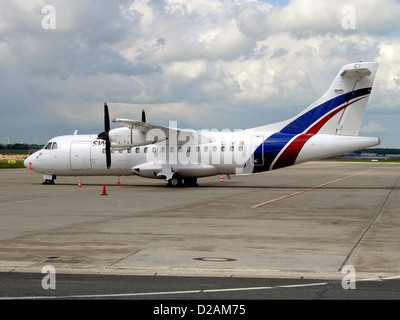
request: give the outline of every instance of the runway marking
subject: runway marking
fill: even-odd
[[[332,184],[349,179],[362,174],[372,171],[373,170],[368,170],[361,172],[345,177],[328,182],[308,189],[300,191],[284,196],[271,200],[270,200],[266,202],[260,203],[251,207],[253,209],[261,208],[262,207],[276,202],[290,198],[296,196],[315,190]]]
[[[30,296],[8,297],[0,297],[0,300],[30,300],[53,299],[79,299],[102,298],[119,298],[148,296],[165,295],[194,294],[228,292],[246,291],[265,290],[292,288],[303,288],[308,287],[323,286],[327,285],[331,282],[341,281],[339,280],[332,280],[325,282],[317,282],[297,284],[282,285],[274,286],[252,287],[229,288],[213,289],[209,289],[201,290],[203,289],[189,290],[168,291],[150,292],[126,293],[104,294],[59,295],[55,296]],[[395,276],[360,279],[355,282],[376,281],[383,281],[399,279],[400,275],[395,275]]]
[[[18,204],[34,200],[36,199],[28,199],[26,200],[18,200],[11,202],[0,203],[0,206],[5,206]],[[3,207],[1,208],[0,209],[0,210],[4,210],[7,208]]]
[[[271,286],[257,287],[228,288],[220,289],[208,289],[204,290],[200,289],[194,290],[170,291],[150,292],[128,293],[114,294],[72,295],[44,296],[32,296],[10,297],[0,297],[0,300],[29,300],[52,299],[63,299],[68,298],[72,299],[103,298],[133,297],[140,296],[168,295],[187,294],[215,293],[220,292],[248,291],[259,290],[267,290],[285,288],[296,288],[316,286],[323,286],[328,284],[328,282],[319,282],[315,283],[298,284],[290,285]]]
[[[252,287],[229,288],[217,289],[211,289],[201,290],[203,289],[189,290],[168,291],[150,292],[126,293],[104,294],[86,294],[77,295],[31,296],[7,297],[0,297],[0,300],[30,300],[53,299],[79,299],[102,298],[113,298],[136,297],[146,296],[167,295],[192,294],[227,292],[247,291],[280,289],[291,288],[301,288],[317,286],[325,286],[332,282],[336,282],[341,280],[331,280],[326,282],[317,282],[297,284],[282,285],[274,286]],[[387,281],[399,279],[400,275],[394,275],[394,276],[371,278],[358,279],[356,282],[376,281]]]

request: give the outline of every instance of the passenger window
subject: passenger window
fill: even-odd
[[[139,153],[140,152],[140,148],[137,147],[135,150],[136,153]]]
[[[144,149],[144,153],[147,153],[148,151],[148,147],[145,147]]]
[[[205,146],[204,148],[204,152],[208,152],[208,146]]]
[[[221,152],[225,152],[225,146],[221,146]]]
[[[241,151],[243,151],[243,146],[239,146],[239,151],[243,152]]]
[[[217,146],[213,146],[213,152],[216,152],[217,150]]]
[[[233,153],[234,149],[234,146],[231,146],[230,148],[230,152],[231,150]]]

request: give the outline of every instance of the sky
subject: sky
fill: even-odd
[[[293,0],[287,1],[231,0],[0,0],[0,143],[34,143],[43,144],[55,136],[71,134],[77,129],[79,134],[98,133],[104,131],[103,108],[104,102],[108,103],[111,118],[140,119],[144,107],[148,122],[165,126],[175,120],[179,128],[231,130],[249,128],[285,120],[299,113],[325,92],[343,65],[359,61],[379,61],[379,68],[361,129],[360,135],[381,137],[383,148],[400,148],[400,1],[390,0]]]

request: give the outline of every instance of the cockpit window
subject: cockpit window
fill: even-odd
[[[51,150],[51,149],[53,150],[58,148],[57,142],[48,142],[44,147],[45,150]]]
[[[48,150],[52,148],[52,142],[50,142],[45,145],[44,149]]]

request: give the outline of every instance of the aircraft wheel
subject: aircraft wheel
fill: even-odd
[[[47,185],[54,185],[55,184],[54,180],[50,179],[46,179],[42,184]]]
[[[184,180],[184,185],[189,187],[193,187],[197,186],[197,178],[187,178],[185,179]]]
[[[172,187],[181,187],[182,185],[182,179],[179,175],[175,174],[168,182],[168,185]]]

